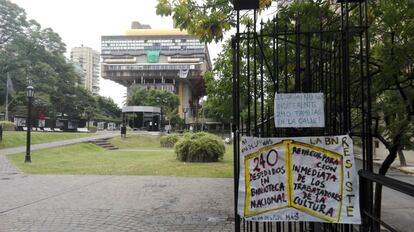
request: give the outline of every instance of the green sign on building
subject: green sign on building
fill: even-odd
[[[157,63],[159,60],[160,51],[159,50],[151,51],[147,50],[146,53],[146,59],[148,63]]]

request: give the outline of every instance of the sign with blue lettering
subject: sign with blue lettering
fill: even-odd
[[[355,167],[352,139],[347,135],[341,136],[319,137],[269,138],[241,137],[241,144],[240,169],[239,186],[238,212],[241,217],[249,221],[307,221],[341,223],[360,224],[359,192],[358,177]]]
[[[294,128],[317,127],[325,127],[324,106],[324,98],[323,93],[293,93],[281,94],[275,93],[274,107],[275,111],[274,113],[275,127],[278,128]]]

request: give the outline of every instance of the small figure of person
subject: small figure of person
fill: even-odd
[[[124,137],[125,139],[126,135],[126,128],[125,124],[122,124],[121,129],[121,137]]]

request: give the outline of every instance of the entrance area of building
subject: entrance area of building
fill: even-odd
[[[128,126],[134,130],[160,131],[161,127],[160,123],[161,119],[161,110],[159,107],[147,106],[125,106],[122,110],[122,114],[123,122]]]

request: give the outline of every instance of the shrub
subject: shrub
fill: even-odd
[[[4,131],[13,131],[15,130],[15,126],[13,122],[7,121],[0,121],[0,125],[2,125]]]
[[[184,134],[184,138],[187,139],[197,139],[201,137],[212,135],[212,134],[205,132],[200,132],[194,133],[188,132]]]
[[[160,140],[161,147],[170,147],[170,148],[174,147],[174,146],[180,138],[180,135],[176,134],[167,134],[169,135],[162,136],[160,139]]]
[[[89,132],[92,133],[96,133],[98,129],[97,128],[96,126],[89,126]]]
[[[189,133],[184,135],[183,139],[177,142],[175,146],[175,151],[178,160],[186,162],[216,162],[223,157],[225,150],[224,144],[220,138],[212,134],[207,133],[203,132],[197,133]]]

